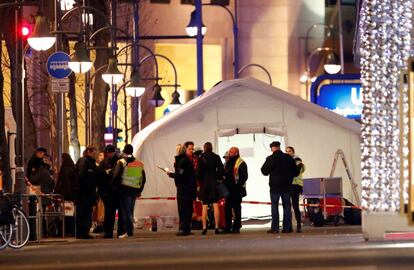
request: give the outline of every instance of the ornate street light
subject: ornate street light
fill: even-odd
[[[38,14],[35,18],[35,25],[33,33],[28,39],[28,43],[30,47],[37,51],[45,51],[51,48],[54,44],[56,40],[56,37],[50,35],[49,28],[47,18],[43,16],[39,15]]]
[[[74,55],[68,64],[71,69],[76,73],[84,73],[90,70],[92,66],[92,61],[89,59],[87,50],[86,45],[84,42],[77,42],[75,45],[75,51]]]
[[[132,97],[140,97],[144,94],[145,90],[145,86],[141,83],[141,81],[139,77],[138,71],[134,71],[131,76],[131,78],[130,82],[126,87],[125,89],[127,94]]]
[[[108,66],[106,71],[102,74],[102,78],[106,83],[111,85],[120,83],[122,80],[124,76],[119,70],[117,66],[117,59],[114,57],[113,57],[108,60]]]
[[[153,88],[154,93],[152,98],[150,100],[150,104],[155,107],[159,107],[163,105],[165,101],[161,94],[161,86],[157,83],[156,83]]]
[[[182,106],[181,102],[179,100],[180,95],[177,90],[176,88],[172,94],[172,100],[170,104],[168,106],[168,110],[171,111],[172,111]]]
[[[327,58],[325,63],[324,66],[325,71],[331,74],[333,74],[338,73],[341,69],[341,65],[339,65],[335,59],[336,59],[335,55],[333,53],[333,49],[329,47],[320,47],[316,49],[308,56],[307,63],[305,72],[300,78],[301,82],[306,84],[306,99],[309,100],[309,88],[311,81],[311,69],[310,71],[311,65],[311,61],[314,56],[320,53],[327,52],[328,52]]]
[[[335,74],[341,71],[341,66],[336,56],[333,52],[332,52],[327,55],[326,60],[324,66],[325,71],[330,74]]]
[[[191,12],[191,14],[190,21],[186,28],[186,31],[189,36],[193,37],[197,35],[197,27],[196,16],[196,12],[195,10]],[[207,30],[206,26],[202,23],[202,29],[201,31],[203,36],[205,35]]]

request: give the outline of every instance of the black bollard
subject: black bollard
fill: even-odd
[[[156,232],[157,232],[157,218],[155,217],[151,217],[151,231]]]
[[[28,207],[30,208],[28,210],[29,214],[29,218],[28,219],[30,231],[29,239],[30,241],[34,241],[37,240],[37,230],[36,223],[37,215],[36,217],[37,209],[37,198],[34,196],[30,196],[29,199]]]

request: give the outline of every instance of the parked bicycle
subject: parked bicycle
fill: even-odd
[[[1,200],[7,199],[11,208],[9,209],[12,219],[10,224],[5,224],[1,226],[0,238],[0,249],[6,247],[7,245],[13,248],[20,248],[24,246],[28,241],[30,233],[29,223],[24,212],[23,211],[22,207],[20,194],[15,193],[0,195],[3,199]]]

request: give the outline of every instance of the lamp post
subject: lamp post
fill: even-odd
[[[24,68],[22,59],[23,57],[23,43],[18,33],[17,26],[22,17],[22,10],[21,1],[17,1],[17,5],[15,8],[15,25],[16,29],[15,34],[15,44],[16,42],[15,51],[15,71],[14,69],[15,78],[13,81],[15,89],[14,98],[15,102],[16,130],[16,144],[15,153],[16,157],[15,161],[16,165],[15,182],[15,191],[25,194],[26,192],[25,183],[24,160],[24,87],[23,76]],[[6,188],[11,188],[11,182],[10,185]]]
[[[113,145],[116,146],[117,142],[117,105],[116,88],[116,84],[120,83],[122,80],[124,76],[123,75],[119,70],[117,66],[117,61],[115,57],[115,56],[108,60],[108,66],[106,71],[102,74],[102,78],[106,83],[110,85],[111,91],[111,125],[113,133]]]
[[[202,39],[200,44],[198,36],[200,35],[204,36],[207,30],[205,26],[202,22],[202,6],[214,6],[223,7],[230,16],[232,21],[233,37],[233,73],[234,79],[237,79],[239,74],[239,59],[238,32],[239,32],[237,20],[237,1],[235,1],[235,15],[226,6],[208,3],[202,4],[200,0],[195,0],[195,10],[191,14],[190,22],[187,27],[186,31],[189,36],[197,36],[197,53],[200,49],[200,45],[202,47]],[[198,65],[198,78],[202,75],[203,71],[202,69],[202,65]],[[197,54],[197,63],[202,63],[202,59],[199,58],[199,54]],[[197,95],[199,95],[203,92],[199,90],[199,84],[197,90]],[[201,29],[201,31],[197,31],[197,29]]]
[[[22,9],[24,5],[23,0],[17,0],[10,3],[4,3],[0,4],[0,8],[14,7],[15,34],[14,38],[15,44],[15,49],[14,68],[13,72],[14,76],[13,80],[14,88],[14,101],[16,128],[15,153],[15,163],[16,167],[15,180],[15,191],[25,195],[26,191],[24,165],[24,106],[24,83],[23,46],[23,42],[19,34],[18,28],[19,22],[21,22],[23,17],[23,13]],[[46,43],[49,48],[53,45],[53,36],[51,39],[48,33],[48,28],[44,27],[46,20],[42,17],[36,16],[35,30],[31,37],[31,43],[34,42],[37,46],[38,42],[37,38],[47,39],[38,49],[42,49],[46,48]],[[13,189],[12,183],[8,182],[4,183],[5,191],[12,192]]]
[[[101,11],[93,7],[87,6],[85,0],[84,0],[81,6],[72,8],[63,15],[61,21],[65,21],[74,14],[78,13],[81,19],[78,32],[72,32],[66,31],[62,33],[75,34],[81,36],[75,46],[75,53],[70,62],[69,63],[69,67],[76,73],[85,73],[85,91],[84,95],[85,103],[85,144],[88,145],[92,143],[92,123],[91,125],[92,113],[91,109],[92,103],[92,93],[90,88],[91,84],[91,75],[88,69],[92,68],[92,61],[90,60],[88,51],[92,49],[98,50],[99,49],[109,49],[106,47],[90,47],[89,45],[94,38],[100,33],[104,31],[111,30],[112,28],[111,24],[106,15]],[[97,15],[105,22],[103,27],[99,28],[89,36],[88,27],[93,19],[92,15]]]
[[[301,80],[301,82],[306,83],[306,99],[309,100],[309,86],[311,79],[310,69],[311,61],[314,56],[323,52],[328,52],[329,54],[327,58],[328,61],[324,64],[324,68],[327,73],[333,74],[337,73],[341,70],[341,66],[336,63],[335,61],[336,57],[333,53],[333,49],[329,47],[320,47],[316,49],[309,55],[309,56],[307,60],[306,70],[304,75],[302,75]]]

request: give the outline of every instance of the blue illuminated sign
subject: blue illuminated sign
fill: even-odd
[[[337,113],[343,116],[351,119],[355,119],[359,120],[361,118],[362,108],[362,91],[361,84],[357,83],[348,83],[336,84],[335,83],[321,86],[318,91],[318,95],[316,97],[315,103],[327,109]]]
[[[53,77],[58,79],[62,79],[67,77],[71,74],[72,70],[69,67],[68,63],[70,60],[70,56],[64,52],[58,51],[49,56],[48,60],[47,61],[47,70],[49,74]]]

